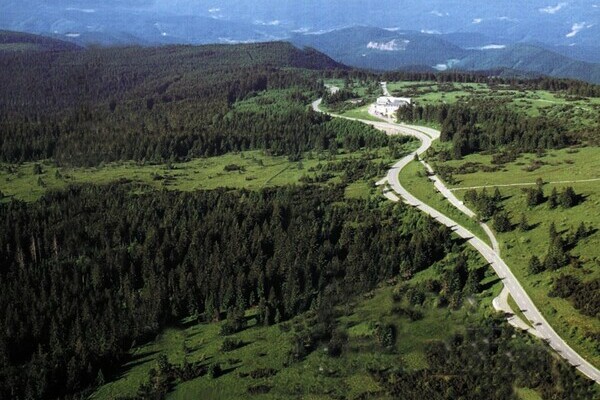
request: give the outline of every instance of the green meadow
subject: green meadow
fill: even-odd
[[[515,161],[504,165],[497,165],[498,170],[491,172],[484,172],[480,170],[476,172],[467,174],[457,174],[453,176],[456,183],[451,186],[459,192],[469,187],[503,185],[528,184],[534,184],[538,178],[548,182],[571,182],[595,179],[600,179],[600,147],[581,147],[547,151],[539,154],[527,153],[519,155]],[[447,166],[456,168],[468,163],[478,164],[482,166],[495,167],[492,163],[493,154],[474,154],[465,157],[461,160],[451,160],[444,162],[437,162],[438,165]],[[447,144],[435,143],[438,149]]]
[[[303,177],[313,178],[321,174],[321,168],[350,159],[357,159],[365,155],[367,151],[359,151],[352,153],[341,153],[336,155],[307,153],[301,161],[289,161],[287,157],[269,156],[260,151],[247,151],[235,154],[231,153],[222,156],[196,159],[188,162],[166,164],[146,165],[129,162],[112,163],[92,168],[68,168],[58,167],[51,161],[37,163],[9,164],[0,164],[0,192],[4,194],[4,202],[11,198],[28,201],[32,201],[42,196],[46,191],[62,189],[71,184],[89,183],[102,184],[125,179],[145,184],[151,189],[163,189],[185,191],[206,190],[224,187],[253,189],[299,183]],[[374,186],[374,182],[356,182],[349,190],[350,196],[364,196],[368,187]],[[391,163],[387,148],[369,152],[371,161]],[[336,183],[343,172],[334,170],[327,182]],[[39,166],[41,170],[34,171]]]

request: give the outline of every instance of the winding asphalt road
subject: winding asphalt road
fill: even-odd
[[[381,82],[381,86],[383,93],[384,96],[391,96],[390,92],[389,91],[387,86],[387,82]]]
[[[503,282],[506,289],[512,296],[519,308],[535,328],[536,335],[544,340],[561,356],[585,375],[600,385],[600,371],[588,362],[571,348],[554,330],[542,315],[505,262],[500,258],[499,253],[460,224],[433,208],[419,200],[403,187],[399,180],[399,174],[417,155],[421,155],[431,147],[433,141],[439,138],[440,132],[430,128],[395,123],[390,121],[386,122],[377,122],[340,116],[335,117],[358,121],[372,126],[389,134],[399,134],[412,136],[418,138],[422,143],[419,149],[403,158],[391,167],[386,178],[379,183],[387,182],[393,191],[384,191],[385,196],[391,200],[398,201],[402,198],[404,202],[424,212],[443,224],[451,228],[457,235],[466,240],[483,256],[492,267]],[[442,193],[447,199],[464,212],[466,207],[446,188]],[[322,112],[320,106],[322,98],[312,103],[312,108],[318,112]],[[435,187],[445,187],[439,179]],[[494,237],[490,229],[487,233]],[[491,241],[497,247],[495,239]]]

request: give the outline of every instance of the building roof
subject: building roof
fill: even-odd
[[[412,99],[408,98],[395,97],[387,96],[382,96],[384,97],[380,97],[376,100],[378,105],[387,106],[401,106],[405,104],[410,104]]]

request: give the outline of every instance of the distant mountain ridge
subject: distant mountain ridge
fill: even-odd
[[[443,35],[424,34],[417,32],[389,30],[370,27],[353,27],[320,34],[296,34],[289,40],[296,45],[312,47],[328,55],[337,61],[350,66],[378,70],[394,70],[421,65],[429,69],[436,69],[441,71],[455,69],[477,71],[504,69],[557,77],[577,79],[600,84],[600,64],[593,63],[572,59],[543,47],[522,43],[496,43],[483,34],[459,33]]]
[[[33,6],[33,9],[19,10],[19,6],[8,1],[4,4],[0,4],[0,28],[49,36],[81,45],[131,45],[136,44],[149,46],[171,44],[202,44],[225,43],[263,42],[285,38],[289,34],[277,25],[259,25],[242,21],[231,21],[200,15],[176,15],[171,13],[137,10],[133,8],[120,9],[117,1],[112,8],[109,3],[99,4],[80,2],[78,6],[67,1],[57,0],[58,4],[54,7],[46,4]]]
[[[181,0],[54,0],[3,0],[0,4],[0,29],[26,32],[55,37],[81,44],[121,45],[126,44],[154,45],[159,44],[198,44],[279,40],[288,39],[295,33],[310,32],[314,33],[360,25],[399,29],[416,32],[450,35],[445,39],[461,47],[476,47],[479,43],[470,43],[477,35],[497,44],[529,43],[555,47],[561,54],[595,63],[600,53],[600,3],[588,0],[569,0],[549,4],[548,0],[530,0],[517,4],[513,1],[461,0],[431,0],[418,2],[405,0],[368,0],[358,1],[336,0],[255,0],[251,1],[221,0],[212,2]]]
[[[464,57],[467,53],[459,47],[442,40],[438,35],[429,35],[415,32],[393,31],[370,27],[353,27],[322,34],[298,34],[291,37],[290,41],[298,46],[307,46],[312,47],[327,54],[339,62],[356,67],[380,70],[393,70],[409,66],[420,65],[435,66],[450,59],[459,59]]]
[[[507,68],[516,70],[536,73],[556,77],[563,77],[577,79],[600,84],[600,65],[572,59],[540,47],[524,44],[515,44],[505,48],[472,53],[456,64],[454,68],[469,70],[482,70],[496,68]]]

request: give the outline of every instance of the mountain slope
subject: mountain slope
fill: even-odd
[[[550,51],[555,52],[569,58],[576,60],[593,63],[600,63],[600,43],[594,46],[551,46],[541,43],[534,43],[535,46],[544,48]]]
[[[499,43],[508,44],[504,41],[499,41],[493,38],[479,33],[473,32],[455,32],[453,33],[443,34],[439,35],[442,39],[464,49],[472,49],[479,48],[490,45]]]
[[[95,48],[57,53],[39,53],[34,57],[20,53],[0,53],[0,107],[0,111],[10,111],[12,106],[16,112],[27,112],[36,110],[41,114],[53,111],[61,111],[86,103],[95,104],[114,99],[126,98],[135,101],[151,96],[163,96],[169,88],[178,87],[187,94],[185,88],[194,86],[199,79],[207,79],[213,75],[219,76],[210,84],[216,88],[224,84],[225,79],[239,69],[248,69],[248,79],[259,79],[261,71],[267,73],[276,68],[301,68],[318,70],[347,68],[313,49],[299,49],[286,42],[263,43],[227,45],[139,47]],[[171,96],[182,96],[178,91]]]
[[[105,5],[70,7],[66,3],[63,7],[37,6],[32,9],[19,11],[0,4],[0,28],[51,36],[82,45],[98,44],[105,45],[119,45],[196,44],[268,41],[284,38],[288,35],[279,26],[255,24],[242,21],[233,21],[197,15],[179,15],[171,13],[158,12],[147,9],[141,10],[124,9],[119,11]]]
[[[572,59],[545,49],[530,45],[522,44],[516,44],[502,49],[488,50],[473,52],[454,66],[458,69],[477,70],[482,70],[498,68],[508,68],[522,71],[538,73],[555,77],[563,77],[583,80],[596,83],[600,83],[600,64],[594,64]]]
[[[0,30],[0,52],[27,51],[63,51],[80,49],[77,45],[67,42],[46,37],[32,34]]]

